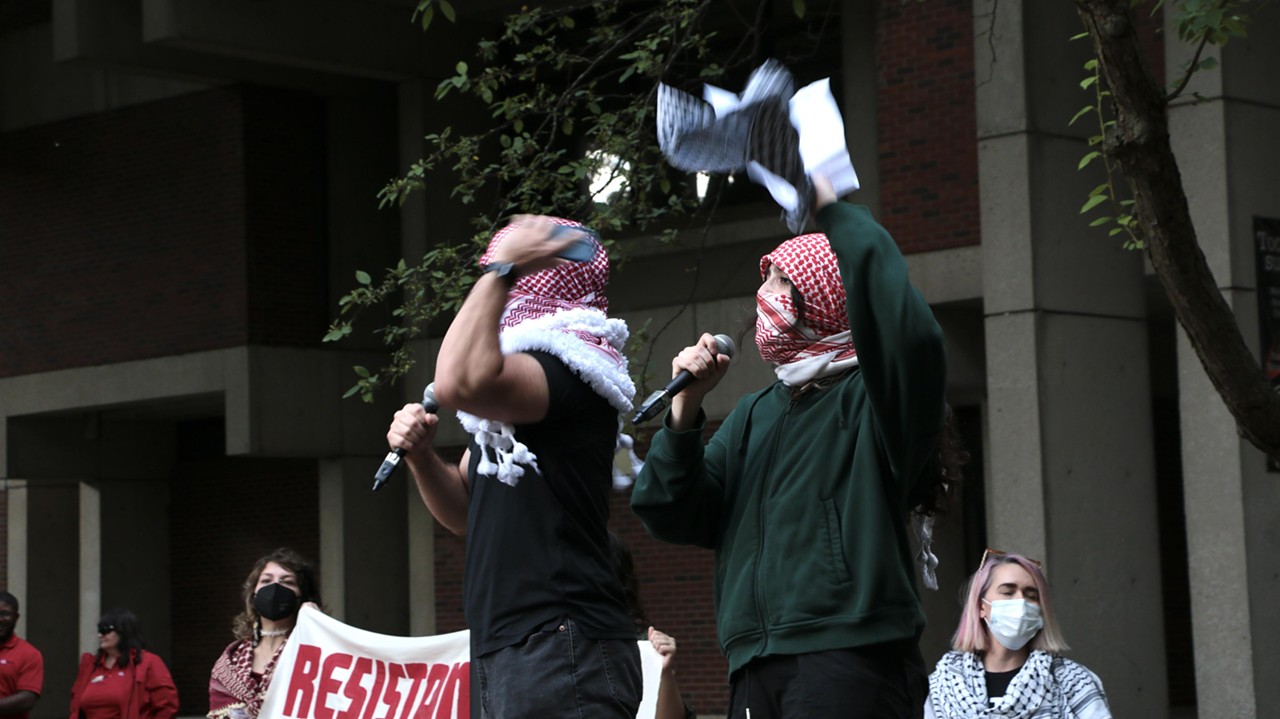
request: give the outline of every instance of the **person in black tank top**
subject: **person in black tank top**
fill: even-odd
[[[483,272],[446,334],[436,363],[435,390],[440,405],[456,409],[472,440],[459,465],[444,462],[432,448],[438,417],[411,403],[396,413],[388,433],[389,445],[402,450],[425,504],[443,526],[468,539],[462,599],[472,642],[471,716],[511,718],[557,716],[634,717],[642,694],[639,655],[620,582],[610,563],[607,526],[619,413],[630,411],[634,390],[621,349],[628,335],[625,323],[605,316],[608,258],[594,235],[575,223],[554,218],[521,216],[495,235],[481,260]],[[573,262],[557,258],[576,243],[588,243],[591,257]],[[556,231],[567,224],[577,232]]]

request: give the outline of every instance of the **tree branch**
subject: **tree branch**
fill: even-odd
[[[1173,101],[1181,94],[1188,84],[1191,78],[1198,69],[1199,61],[1201,55],[1204,49],[1208,44],[1210,39],[1210,33],[1205,31],[1197,47],[1193,57],[1186,69],[1177,87],[1165,96],[1166,104]]]
[[[1116,120],[1108,141],[1117,163],[1129,183],[1135,202],[1135,214],[1144,229],[1148,252],[1158,278],[1208,377],[1235,419],[1239,433],[1264,452],[1280,459],[1280,397],[1267,384],[1257,359],[1250,353],[1234,316],[1226,302],[1198,244],[1185,193],[1169,137],[1164,94],[1147,69],[1126,0],[1075,0],[1078,12],[1093,41],[1095,52],[1115,105]]]

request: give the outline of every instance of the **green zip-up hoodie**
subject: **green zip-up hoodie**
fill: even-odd
[[[718,636],[732,673],[757,656],[799,654],[918,637],[924,626],[907,526],[909,492],[931,465],[944,414],[945,356],[942,332],[924,298],[909,284],[905,260],[891,237],[865,207],[833,202],[817,213],[838,259],[859,366],[830,387],[793,400],[790,388],[780,382],[742,398],[706,446],[701,443],[705,415],[697,428],[680,433],[664,427],[655,435],[630,503],[652,535],[666,541],[715,549],[715,596]]]

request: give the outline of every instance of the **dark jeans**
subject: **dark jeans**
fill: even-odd
[[[634,639],[588,639],[571,620],[565,620],[559,627],[534,634],[523,644],[506,648],[472,660],[476,680],[473,684],[471,718],[476,719],[505,719],[567,717],[582,719],[617,718],[634,719],[643,693],[638,645]]]
[[[731,675],[729,719],[744,719],[748,708],[753,719],[921,719],[927,691],[927,674],[917,643],[913,640],[795,655],[768,656],[755,659]]]

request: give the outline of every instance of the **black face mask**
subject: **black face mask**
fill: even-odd
[[[253,605],[258,614],[265,618],[276,621],[293,616],[298,610],[300,603],[297,593],[285,586],[278,583],[273,583],[259,589],[253,597]]]

